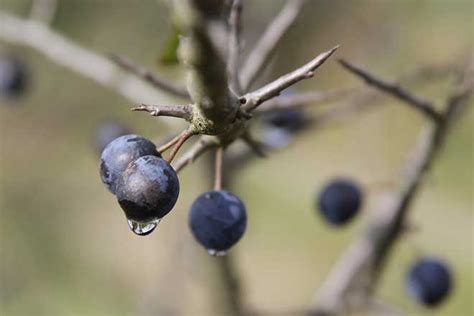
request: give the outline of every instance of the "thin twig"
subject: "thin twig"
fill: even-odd
[[[222,188],[223,167],[223,158],[224,148],[221,146],[216,148],[215,155],[215,171],[214,175],[215,177],[214,186],[214,190],[221,190]]]
[[[230,82],[231,89],[237,94],[241,94],[242,92],[239,75],[239,61],[241,46],[240,48],[241,25],[242,0],[233,0],[232,5],[230,10],[229,23],[229,45],[228,60],[227,64]]]
[[[278,95],[281,91],[298,82],[304,79],[310,78],[314,75],[314,71],[320,66],[336,51],[339,46],[336,46],[330,50],[320,54],[308,63],[293,71],[275,80],[261,88],[255,91],[248,93],[241,98],[242,105],[242,109],[249,112],[253,110],[262,103]]]
[[[289,95],[281,95],[265,102],[264,104],[260,105],[256,111],[259,114],[264,112],[278,110],[286,108],[296,108],[308,106],[315,104],[322,104],[339,100],[345,98],[358,98],[358,95],[368,94],[366,96],[378,94],[382,95],[380,91],[375,91],[365,92],[366,90],[364,86],[356,86],[358,87],[336,89],[328,91],[319,91],[299,92]],[[404,84],[409,84],[418,82],[423,80],[437,78],[444,78],[448,75],[455,72],[459,67],[454,64],[444,64],[440,65],[426,65],[420,66],[413,70],[401,76],[397,79],[396,83],[402,82]]]
[[[158,148],[158,152],[161,154],[167,150],[172,147],[177,143],[184,132],[184,131],[174,137],[164,144]]]
[[[216,285],[214,298],[215,306],[222,306],[223,310],[219,312],[222,314],[236,316],[242,316],[246,315],[242,294],[242,279],[235,259],[236,255],[235,251],[233,251],[224,256],[213,258],[212,263],[214,266],[217,275],[215,285]],[[228,165],[227,152],[223,157],[223,162],[226,166],[226,169],[221,178],[222,183],[222,187],[229,191],[233,192],[234,186],[235,174],[239,170],[233,165]],[[206,157],[206,169],[210,174],[216,166],[216,156],[210,155]]]
[[[336,264],[315,298],[313,310],[330,314],[339,313],[349,308],[359,308],[366,305],[378,281],[389,254],[399,236],[403,233],[409,208],[430,168],[440,151],[452,124],[457,115],[467,104],[467,99],[472,93],[472,71],[468,71],[463,84],[449,98],[441,120],[431,122],[422,132],[412,157],[407,162],[399,188],[391,197],[390,202],[385,201],[378,209],[378,215],[369,224],[365,234],[351,245]]]
[[[398,84],[386,81],[380,78],[379,78],[360,67],[341,59],[340,64],[345,68],[356,75],[362,78],[366,83],[400,99],[426,115],[431,119],[438,121],[441,119],[441,115],[435,110],[435,106],[429,101],[413,94],[399,86]]]
[[[174,158],[179,150],[186,141],[192,136],[198,134],[191,127],[186,129],[179,135],[178,134],[177,140],[167,160],[170,164]]]
[[[30,19],[35,20],[39,22],[44,24],[46,26],[50,26],[53,21],[56,14],[59,3],[59,0],[33,0],[30,12]]]
[[[304,4],[305,0],[292,0],[287,2],[278,15],[267,28],[246,60],[242,68],[241,77],[240,75],[243,91],[247,91],[254,82],[258,75],[268,63],[275,52],[278,45],[288,30],[296,20]]]
[[[52,61],[100,84],[120,94],[134,103],[149,102],[155,102],[159,100],[164,103],[172,103],[173,99],[149,86],[133,76],[124,74],[120,72],[116,65],[104,57],[80,46],[52,30],[43,24],[32,20],[24,20],[0,11],[0,19],[1,23],[0,32],[0,39],[14,44],[21,45],[34,49]],[[168,120],[163,123],[169,124]]]
[[[151,84],[155,87],[172,94],[178,97],[185,98],[189,98],[189,95],[185,87],[180,86],[157,74],[139,65],[133,61],[129,58],[121,55],[115,54],[111,54],[110,59],[116,64],[123,69],[143,79]]]
[[[201,156],[205,152],[211,148],[218,146],[218,141],[213,137],[200,136],[202,137],[193,145],[192,145],[190,149],[182,155],[174,165],[174,169],[178,172],[188,165],[194,162],[197,157]]]
[[[192,104],[180,105],[147,105],[143,104],[140,106],[138,106],[131,109],[133,111],[143,111],[148,113],[153,116],[165,116],[172,117],[181,118],[187,121],[192,121]]]

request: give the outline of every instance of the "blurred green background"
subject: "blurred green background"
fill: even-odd
[[[31,71],[31,85],[28,94],[15,102],[0,100],[0,194],[1,267],[0,294],[2,315],[172,315],[173,311],[188,315],[221,315],[216,292],[213,260],[194,241],[187,227],[187,210],[193,199],[209,187],[210,172],[203,160],[186,169],[180,176],[182,191],[177,205],[150,237],[137,237],[129,231],[122,212],[112,195],[102,186],[98,173],[99,158],[94,146],[94,130],[105,118],[125,122],[132,130],[149,138],[158,139],[172,132],[162,120],[127,110],[133,105],[121,96],[55,64],[28,48],[12,46],[0,40],[0,52],[17,55],[26,60]],[[241,275],[245,301],[249,306],[270,310],[291,310],[307,306],[340,254],[362,230],[368,213],[377,211],[376,203],[387,190],[386,184],[395,183],[425,120],[421,115],[391,98],[385,98],[380,104],[353,118],[306,132],[285,149],[274,153],[267,159],[255,159],[246,168],[233,173],[234,190],[245,201],[249,214],[247,234],[232,251]],[[288,33],[277,55],[259,83],[267,81],[302,64],[323,50],[341,43],[337,56],[348,58],[387,78],[395,78],[421,65],[461,62],[469,56],[474,44],[474,2],[469,0],[410,0],[358,1],[310,0],[298,22]],[[471,106],[455,128],[411,209],[411,221],[420,230],[401,239],[391,256],[378,293],[381,298],[405,309],[412,315],[473,315],[473,128],[474,118]],[[161,0],[61,0],[53,28],[83,46],[102,54],[111,52],[122,53],[176,81],[182,80],[182,68],[158,66],[157,59],[165,45],[170,27],[169,13]],[[420,250],[424,253],[444,256],[452,265],[456,279],[455,292],[439,309],[429,310],[419,307],[408,298],[404,290],[404,273]],[[329,228],[314,212],[315,193],[331,178],[339,175],[354,177],[365,186],[367,196],[363,214],[344,229]],[[245,1],[244,18],[245,52],[249,51],[267,24],[280,8],[282,0]],[[314,78],[298,85],[300,90],[348,87],[362,84],[332,59],[319,70]],[[411,87],[441,105],[453,83],[452,76],[427,84]],[[0,9],[22,16],[27,15],[30,0],[1,0]]]

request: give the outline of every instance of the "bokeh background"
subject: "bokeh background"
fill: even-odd
[[[131,130],[152,139],[162,139],[179,128],[171,128],[163,120],[130,111],[131,103],[119,95],[55,64],[29,48],[13,46],[0,40],[0,52],[16,55],[25,60],[30,70],[30,84],[26,95],[15,101],[1,99],[0,110],[0,217],[1,245],[0,314],[5,315],[167,315],[174,311],[187,315],[221,315],[214,261],[194,241],[187,227],[187,209],[197,195],[208,189],[212,173],[205,162],[199,161],[180,174],[182,192],[177,205],[151,236],[139,237],[130,232],[118,204],[101,183],[98,173],[99,158],[95,146],[95,129],[105,120],[116,120],[128,125]],[[255,159],[233,175],[233,190],[245,201],[250,216],[247,234],[232,251],[242,281],[244,300],[249,306],[269,310],[291,310],[307,306],[339,255],[362,230],[370,212],[377,212],[376,202],[399,178],[401,168],[426,120],[419,114],[392,98],[385,98],[376,106],[350,119],[302,133],[287,148],[272,153],[268,159]],[[270,66],[262,75],[260,84],[290,70],[336,44],[342,44],[336,55],[361,64],[387,78],[395,78],[421,65],[459,63],[468,57],[474,43],[474,2],[469,0],[410,0],[358,1],[310,0],[298,22],[289,32]],[[411,210],[410,220],[419,230],[403,237],[392,253],[378,293],[379,297],[406,310],[413,315],[473,315],[473,127],[474,119],[471,107],[456,126]],[[62,0],[52,28],[83,46],[102,54],[122,53],[176,81],[183,79],[180,67],[160,65],[157,60],[166,43],[170,27],[169,14],[163,2],[154,0]],[[406,267],[421,253],[444,256],[451,264],[456,278],[455,289],[450,298],[436,310],[420,308],[408,298],[404,289]],[[314,210],[315,196],[322,186],[335,175],[356,178],[365,187],[366,199],[363,214],[342,230],[327,226]],[[282,0],[246,1],[244,12],[245,53],[250,50],[270,19],[278,13]],[[350,87],[362,84],[332,59],[324,65],[314,78],[297,85],[298,90]],[[453,83],[453,76],[412,86],[413,90],[441,104]],[[23,17],[28,13],[30,0],[1,0],[0,9]]]

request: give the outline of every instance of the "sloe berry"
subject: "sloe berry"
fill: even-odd
[[[330,223],[334,225],[341,225],[346,223],[356,215],[362,203],[362,193],[358,185],[350,179],[335,179],[326,185],[319,194],[317,203],[320,211],[324,218]]]
[[[447,264],[438,258],[430,257],[426,257],[417,261],[411,266],[407,276],[406,283],[407,289],[410,295],[416,300],[422,304],[428,306],[434,306],[440,303],[450,292],[452,285],[452,279],[450,270]]]
[[[174,206],[178,198],[179,192],[179,181],[175,171],[168,162],[160,157],[150,155],[140,157],[129,164],[118,181],[116,193],[117,198],[128,219],[140,222],[147,222],[160,219],[170,212]]]
[[[145,138],[132,134],[121,136],[115,139],[106,146],[102,153],[101,158],[100,173],[102,181],[113,194],[115,194],[118,180],[122,177],[122,174],[130,163],[136,159],[143,156],[150,155],[161,157],[161,155],[157,152],[156,147],[152,142]]]
[[[236,195],[224,190],[216,190],[202,193],[194,202],[191,207],[188,219],[188,223],[193,234],[199,243],[207,249],[210,254],[218,254],[226,251],[230,248],[241,238],[245,231],[247,222],[247,218],[246,209],[243,203]]]

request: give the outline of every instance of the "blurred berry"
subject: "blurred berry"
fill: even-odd
[[[27,85],[28,73],[25,64],[17,59],[5,56],[0,56],[0,94],[5,97],[9,98],[18,97],[24,92]]]
[[[307,122],[303,108],[287,108],[285,109],[281,109],[269,112],[262,115],[262,120],[265,124],[275,128],[282,129],[293,133],[303,128]]]
[[[358,184],[348,179],[335,179],[326,185],[319,194],[317,203],[320,211],[326,221],[334,225],[338,225],[345,224],[357,214],[362,202],[362,193]]]
[[[95,138],[96,147],[100,154],[108,144],[115,139],[126,134],[130,134],[130,130],[124,125],[118,122],[112,121],[105,121],[100,124],[96,129]]]
[[[420,303],[427,306],[434,306],[440,303],[449,293],[452,287],[452,278],[450,270],[446,263],[438,258],[427,257],[419,260],[412,265],[408,273],[406,283],[407,289],[411,297],[418,301]]]
[[[294,104],[297,106],[290,108],[284,108],[262,113],[261,117],[263,125],[262,138],[265,143],[275,148],[279,148],[287,146],[292,140],[296,133],[306,127],[310,120],[307,117],[303,108],[297,104]],[[287,89],[282,92],[282,97],[290,96],[295,92],[291,89]]]

